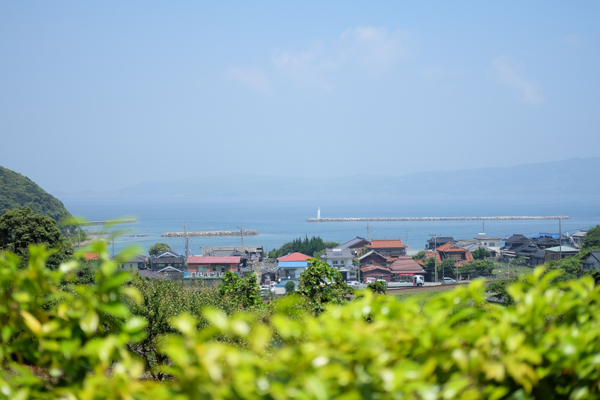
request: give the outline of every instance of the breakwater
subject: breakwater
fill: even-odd
[[[186,232],[168,232],[161,235],[161,237],[180,237],[191,236],[209,237],[220,236],[241,236],[241,231],[238,230],[234,231],[210,231],[190,232],[184,233]],[[244,236],[255,236],[259,234],[257,230],[244,230],[243,232]]]
[[[567,216],[492,216],[488,217],[401,217],[379,218],[310,218],[305,221],[310,222],[345,222],[390,221],[404,221],[408,222],[419,221],[491,221],[495,220],[499,221],[510,220],[548,220],[571,219]]]

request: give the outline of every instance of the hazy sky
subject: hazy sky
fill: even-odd
[[[208,175],[247,174],[300,176],[399,175],[420,171],[502,166],[598,155],[600,140],[600,1],[558,2],[395,2],[199,2],[195,1],[159,2],[4,1],[0,3],[0,164],[32,178],[50,192],[118,188],[145,181]]]

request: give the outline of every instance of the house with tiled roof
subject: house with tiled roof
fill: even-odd
[[[406,255],[406,245],[404,245],[401,239],[393,240],[386,240],[372,240],[370,244],[365,246],[367,248],[375,251],[381,255],[388,257],[397,257]]]
[[[407,279],[407,277],[411,277],[415,275],[424,275],[426,272],[421,264],[414,260],[409,256],[400,256],[397,260],[392,263],[389,267],[392,277],[392,281],[403,281]]]
[[[361,249],[365,248],[366,246],[370,244],[370,242],[364,238],[360,237],[356,237],[356,238],[350,240],[350,241],[343,243],[336,247],[334,248],[337,249],[349,249],[355,257],[359,253]]]
[[[452,237],[436,237],[428,240],[425,247],[427,249],[432,250],[437,247],[441,246],[447,243],[454,243],[457,241]]]
[[[391,282],[391,271],[388,266],[389,262],[387,257],[373,250],[358,258],[363,282],[367,277],[373,277],[377,279],[382,279]]]
[[[568,246],[562,245],[564,246],[558,246],[545,249],[546,257],[546,261],[558,260],[574,256],[578,254],[580,250],[576,248]]]

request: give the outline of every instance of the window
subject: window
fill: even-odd
[[[333,261],[333,265],[337,265],[338,263],[338,261]]]
[[[340,262],[341,265],[344,265],[345,263],[344,259],[343,261],[342,259]]]
[[[551,259],[554,260],[555,260],[555,255],[553,254],[551,254]]]
[[[132,270],[133,268],[132,264],[130,263],[129,269]]]
[[[368,265],[373,265],[373,262],[372,261],[368,261],[367,264]]]

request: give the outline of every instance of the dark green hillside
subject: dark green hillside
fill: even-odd
[[[58,222],[71,215],[60,201],[45,191],[30,179],[20,174],[0,166],[0,216],[13,209],[19,209],[27,205],[31,210],[38,214],[49,217]]]

